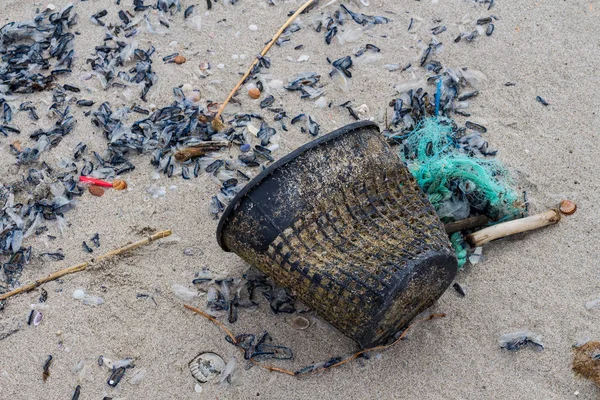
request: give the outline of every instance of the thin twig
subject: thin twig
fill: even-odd
[[[248,70],[236,85],[230,93],[219,109],[213,120],[213,128],[219,132],[223,127],[223,124],[220,119],[222,112],[238,90],[250,74],[252,70],[259,60],[258,55],[251,64]],[[307,8],[313,4],[317,0],[309,0],[301,6],[281,27],[260,53],[260,57],[264,57],[286,28]]]
[[[409,330],[416,324],[436,318],[440,318],[445,317],[445,314],[440,313],[438,314],[433,314],[426,318],[415,321],[409,325],[395,341],[387,345],[383,345],[361,350],[328,367],[324,367],[310,371],[310,373],[316,373],[343,365],[355,359],[364,353],[374,351],[387,349],[393,346],[405,337]],[[213,323],[221,329],[231,338],[234,345],[238,343],[231,331],[215,318],[204,312],[194,307],[184,304],[184,307],[204,317]],[[251,358],[250,361],[255,365],[272,372],[276,372],[292,376],[302,375],[302,373],[295,372],[288,370],[268,365],[263,364]],[[239,348],[242,353],[246,353],[243,349]]]
[[[410,329],[415,325],[421,322],[428,321],[435,318],[441,318],[445,317],[445,313],[436,313],[438,314],[433,314],[425,318],[415,321],[409,325],[395,341],[390,344],[386,345],[382,345],[374,347],[361,350],[344,359],[337,363],[325,368],[325,367],[310,371],[311,374],[320,372],[329,369],[340,366],[349,362],[355,359],[361,355],[365,353],[374,351],[383,350],[387,349],[393,346],[403,339],[407,334]]]
[[[234,344],[237,344],[237,341],[235,337],[232,332],[219,321],[215,318],[195,307],[185,304],[184,303],[184,307],[206,318],[212,322],[224,331],[232,340]]]
[[[171,235],[171,230],[166,230],[154,234],[149,237],[112,251],[83,263],[57,271],[45,277],[35,281],[34,283],[23,286],[6,293],[0,295],[0,301],[24,292],[28,292],[47,282],[55,280],[69,274],[84,271],[91,263],[102,260],[109,257],[119,255],[142,246]]]

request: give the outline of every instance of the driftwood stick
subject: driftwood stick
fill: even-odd
[[[176,160],[180,162],[184,162],[190,159],[206,155],[207,153],[218,150],[229,145],[229,141],[207,141],[180,150],[176,152],[174,156]]]
[[[480,215],[445,224],[445,228],[447,235],[452,233],[466,230],[484,226],[489,223],[489,218],[484,215]]]
[[[561,217],[557,210],[550,210],[543,213],[524,218],[498,224],[478,231],[466,236],[466,239],[468,243],[475,247],[480,246],[493,240],[519,233],[537,229],[550,225],[555,224],[560,221]]]
[[[171,235],[171,230],[167,230],[156,233],[151,236],[136,242],[112,251],[83,263],[57,271],[30,284],[22,286],[11,291],[0,295],[0,301],[24,292],[28,292],[47,282],[55,280],[69,274],[83,271],[92,263],[110,257],[122,254],[129,251],[148,244],[159,239],[167,237]]]
[[[220,117],[224,109],[248,77],[254,67],[259,62],[259,57],[256,57],[247,71],[229,94],[225,101],[222,104],[214,118],[212,123],[215,130],[220,131],[223,127]],[[309,0],[301,6],[281,27],[260,53],[261,57],[265,56],[273,45],[281,35],[286,28],[307,8],[313,4],[317,0]]]

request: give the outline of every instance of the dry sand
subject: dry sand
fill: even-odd
[[[356,105],[367,104],[372,116],[379,116],[394,95],[393,84],[412,80],[410,72],[387,72],[382,64],[414,62],[418,54],[416,37],[427,41],[434,19],[442,19],[449,30],[437,37],[447,45],[439,58],[447,66],[475,68],[489,77],[470,109],[474,120],[488,126],[487,139],[500,150],[499,158],[516,173],[521,188],[529,192],[532,212],[544,211],[566,197],[577,201],[580,211],[552,228],[485,246],[486,261],[459,273],[456,280],[466,287],[467,297],[461,298],[451,289],[431,309],[448,317],[417,325],[404,342],[363,363],[358,362],[303,380],[255,369],[245,370],[242,358],[214,325],[186,310],[170,288],[173,283],[190,285],[195,272],[206,266],[216,273],[237,277],[249,267],[235,255],[222,252],[215,240],[216,221],[209,217],[208,202],[219,186],[206,176],[186,182],[179,178],[151,180],[153,169],[144,155],[134,159],[136,170],[126,176],[130,189],[123,192],[111,191],[99,199],[86,194],[66,217],[71,226],[55,242],[32,241],[38,250],[62,247],[67,257],[61,262],[35,261],[25,268],[23,283],[86,259],[80,243],[99,231],[104,252],[141,236],[135,233],[142,227],[171,228],[180,241],[155,244],[109,263],[44,286],[49,294],[43,322],[37,327],[25,325],[38,291],[12,298],[0,314],[0,328],[21,324],[21,330],[0,341],[0,399],[66,399],[80,383],[82,399],[99,399],[105,395],[120,399],[287,398],[535,399],[597,398],[600,392],[592,383],[574,376],[570,368],[572,343],[585,336],[600,339],[600,310],[586,311],[584,303],[600,296],[598,269],[598,146],[600,63],[597,2],[575,0],[536,2],[498,0],[492,10],[467,0],[373,1],[363,12],[392,17],[393,23],[377,27],[357,43],[325,45],[321,34],[305,28],[292,36],[292,43],[272,49],[272,76],[285,81],[298,71],[313,70],[327,76],[326,56],[334,59],[351,53],[352,49],[369,41],[382,49],[383,60],[375,64],[353,67],[352,90],[346,94],[328,84],[326,97],[337,104],[350,99]],[[172,101],[171,87],[189,82],[201,90],[204,99],[223,100],[249,62],[231,59],[233,54],[255,55],[300,1],[281,2],[269,8],[264,0],[240,0],[238,6],[217,5],[205,16],[206,2],[182,0],[184,6],[195,4],[203,19],[200,33],[182,24],[183,14],[176,14],[166,36],[141,35],[141,46],[155,45],[154,67],[160,79],[157,87],[151,89],[149,100],[162,107]],[[257,311],[240,310],[240,321],[229,327],[237,333],[269,330],[277,342],[290,346],[296,354],[293,362],[279,364],[291,369],[355,350],[353,343],[318,317],[307,331],[292,330],[289,315],[275,316],[263,300]],[[77,61],[73,73],[62,81],[84,86],[78,77],[88,71],[85,59],[102,40],[103,30],[89,21],[90,15],[105,7],[110,11],[105,21],[117,21],[117,10],[131,6],[131,1],[91,0],[74,4],[81,17],[76,40]],[[206,384],[198,395],[186,364],[198,353],[209,350],[239,361],[232,385]],[[319,109],[293,92],[275,96],[290,116],[307,110],[327,132],[352,121],[344,109]],[[75,109],[77,129],[44,157],[53,163],[70,154],[80,140],[101,151],[106,141],[79,109]],[[149,375],[138,385],[130,384],[131,371],[115,390],[107,386],[108,371],[95,365],[99,354],[113,359],[135,357],[136,369],[145,368]],[[495,34],[471,44],[453,44],[457,23],[466,15],[473,19],[498,15]],[[499,350],[497,339],[502,333],[526,329],[542,334],[546,349],[538,353],[528,348],[515,353]],[[31,18],[42,2],[1,0],[0,23]],[[294,127],[282,135],[278,158],[311,139]],[[18,171],[8,147],[8,138],[0,142],[0,180]],[[93,82],[94,92],[84,97],[119,105],[132,104],[118,97],[118,88],[104,92]],[[163,63],[160,58],[174,51],[168,44],[175,39],[189,60],[181,66]],[[104,298],[105,304],[93,308],[71,298],[77,287]],[[150,199],[145,189],[151,184],[177,185],[162,199]],[[194,78],[201,59],[212,62],[214,73],[208,80]],[[15,123],[23,129],[22,142],[35,127],[21,112]],[[425,20],[415,37],[405,31],[412,15]],[[42,365],[49,354],[54,356],[50,379],[42,383]],[[285,56],[310,55],[308,63],[291,63]],[[258,105],[241,95],[244,110],[258,110]],[[83,375],[70,372],[81,359],[87,366]],[[136,299],[138,293],[152,294],[157,301]],[[51,96],[45,92],[31,97],[38,103]],[[546,108],[535,100],[538,94],[551,103]],[[187,247],[194,250],[192,257],[182,254]],[[255,33],[248,29],[249,23],[259,26]],[[203,296],[191,304],[205,305]],[[296,44],[305,44],[301,51],[292,50]],[[224,62],[223,71],[213,67]],[[56,0],[59,9],[67,2]]]

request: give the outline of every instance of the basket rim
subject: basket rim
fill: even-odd
[[[230,252],[223,242],[222,237],[223,229],[229,218],[244,197],[253,190],[260,185],[262,181],[276,170],[290,162],[311,149],[335,139],[342,135],[347,134],[366,127],[374,127],[379,131],[378,125],[374,122],[367,120],[363,120],[346,125],[331,132],[315,139],[301,146],[273,163],[262,171],[244,186],[232,200],[223,213],[218,224],[216,233],[218,245],[226,252]]]

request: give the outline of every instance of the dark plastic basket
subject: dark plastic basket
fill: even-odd
[[[219,223],[217,237],[220,246],[226,251],[232,251],[273,278],[278,284],[286,288],[341,331],[365,347],[383,343],[441,296],[452,281],[457,271],[457,263],[443,226],[429,202],[399,158],[383,139],[376,124],[364,121],[352,124],[312,141],[274,163],[247,184],[226,209]]]

